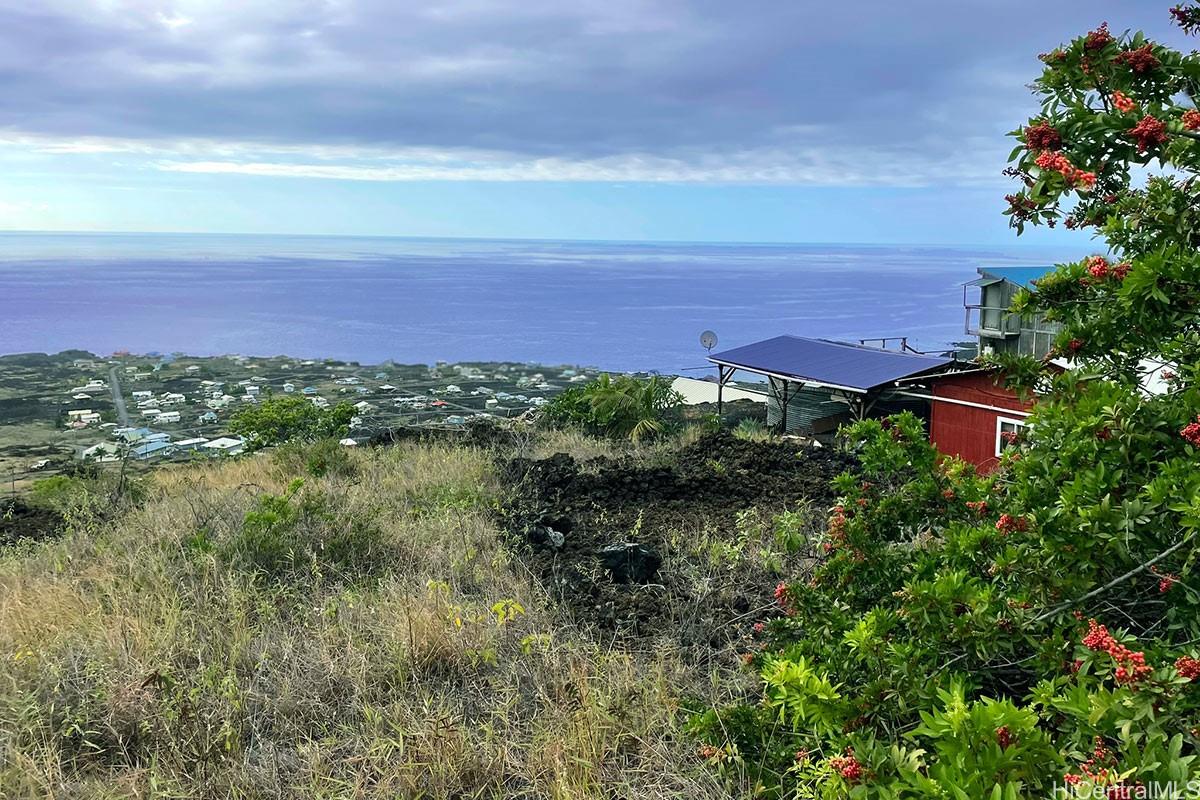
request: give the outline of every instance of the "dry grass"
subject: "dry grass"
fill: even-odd
[[[599,644],[567,625],[504,546],[487,510],[497,492],[487,454],[468,449],[412,446],[354,452],[351,475],[307,479],[290,502],[310,509],[288,531],[297,549],[318,548],[270,580],[248,567],[234,544],[245,540],[246,516],[265,494],[282,495],[296,474],[267,456],[159,473],[143,506],[109,521],[79,519],[65,539],[0,556],[0,797],[141,797],[210,798],[724,797],[728,794],[694,755],[694,745],[681,732],[683,695],[720,703],[737,687],[737,675],[704,674],[670,647],[637,651]],[[366,548],[342,563],[320,547],[349,530]],[[563,437],[544,448],[602,455],[607,446]]]

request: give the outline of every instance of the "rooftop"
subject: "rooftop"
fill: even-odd
[[[708,359],[714,363],[764,375],[859,392],[865,392],[914,375],[937,370],[954,362],[949,358],[910,354],[829,340],[783,335],[711,355]]]
[[[1044,265],[1040,266],[1004,267],[995,268],[991,267],[979,267],[978,271],[984,277],[1004,280],[1031,290],[1035,288],[1033,283],[1040,278],[1056,269],[1055,265]]]

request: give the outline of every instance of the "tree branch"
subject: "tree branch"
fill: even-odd
[[[1103,593],[1148,569],[1177,551],[1194,538],[1196,531],[1192,531],[1179,541],[1153,558],[1102,586],[1097,588],[1078,598],[1060,604],[1034,618],[1033,622],[1039,622],[1056,615],[1071,607],[1085,602]]]

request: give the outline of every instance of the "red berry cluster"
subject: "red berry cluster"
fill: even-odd
[[[1132,269],[1132,265],[1127,262],[1120,262],[1112,268],[1112,276],[1119,280],[1124,280],[1128,275]]]
[[[988,503],[984,500],[979,501],[967,501],[966,504],[967,508],[980,514],[985,514],[988,509]]]
[[[717,756],[720,751],[713,745],[706,744],[700,746],[697,751],[697,754],[704,759],[709,759]]]
[[[1114,60],[1118,63],[1124,64],[1137,74],[1144,74],[1160,66],[1160,60],[1154,55],[1152,45],[1148,43],[1141,47],[1120,53]]]
[[[1006,534],[1013,532],[1023,532],[1028,530],[1028,522],[1026,518],[1018,516],[1015,517],[1007,513],[1003,513],[1000,517],[995,526],[997,531]]]
[[[1095,30],[1088,33],[1085,42],[1085,47],[1090,50],[1095,50],[1102,49],[1114,40],[1108,29],[1107,22],[1104,22]]]
[[[787,607],[789,602],[788,588],[786,582],[779,582],[774,591],[774,600],[782,607]]]
[[[1102,738],[1097,736],[1094,741],[1094,749],[1092,757],[1086,760],[1080,767],[1081,774],[1064,774],[1064,782],[1070,785],[1076,785],[1081,783],[1086,779],[1096,784],[1102,784],[1107,783],[1110,777],[1116,777],[1116,759],[1105,745]]]
[[[1007,726],[1000,726],[995,732],[997,742],[1002,750],[1005,750],[1014,743],[1015,739]]]
[[[1077,352],[1082,349],[1085,343],[1082,339],[1074,338],[1068,342],[1068,350],[1073,353]]]
[[[1125,113],[1132,111],[1136,108],[1136,103],[1130,97],[1119,91],[1115,91],[1111,98],[1113,106],[1120,112]]]
[[[830,766],[846,780],[853,783],[861,779],[863,772],[862,766],[855,757],[853,748],[847,748],[844,756],[836,756],[830,759]]]
[[[943,498],[947,500],[954,500],[956,496],[954,489],[950,488],[946,488],[942,493]]]
[[[1103,256],[1096,255],[1091,257],[1087,261],[1087,270],[1090,276],[1098,280],[1102,280],[1108,277],[1110,273],[1110,268],[1108,262]]]
[[[1026,127],[1025,132],[1026,146],[1032,150],[1053,150],[1058,148],[1062,142],[1060,132],[1046,121],[1040,121],[1036,124]]]
[[[1112,438],[1112,432],[1109,427],[1105,426],[1097,430],[1095,434],[1097,439],[1106,441]]]
[[[1196,447],[1200,447],[1200,415],[1197,415],[1196,421],[1194,421],[1185,426],[1180,432],[1181,437]]]
[[[1095,173],[1082,170],[1075,167],[1066,156],[1059,152],[1051,150],[1043,150],[1035,160],[1035,164],[1041,169],[1060,173],[1066,180],[1069,185],[1087,188],[1094,186],[1096,179]]]
[[[846,542],[846,528],[848,518],[842,505],[837,505],[834,508],[829,520],[828,529],[828,538],[824,543],[823,547],[826,552],[830,552]]]
[[[1159,576],[1160,578],[1158,586],[1158,590],[1160,594],[1165,594],[1169,592],[1178,581],[1178,576],[1168,573]]]
[[[1193,658],[1188,656],[1183,656],[1176,660],[1174,666],[1180,676],[1190,680],[1194,680],[1200,676],[1200,659]]]
[[[1145,662],[1144,653],[1132,651],[1117,641],[1109,632],[1106,627],[1097,623],[1095,619],[1090,619],[1088,633],[1082,638],[1082,645],[1095,652],[1106,652],[1118,665],[1114,673],[1114,680],[1120,684],[1133,685],[1154,671]]]
[[[1184,128],[1188,130],[1195,130],[1200,129],[1200,110],[1191,109],[1183,113],[1181,120]]]
[[[1151,115],[1146,115],[1134,127],[1129,130],[1129,134],[1136,139],[1139,152],[1144,152],[1151,148],[1165,143],[1168,138],[1165,123]]]
[[[810,755],[808,749],[801,748],[795,752],[794,757],[795,762],[798,764],[804,763],[808,761]]]

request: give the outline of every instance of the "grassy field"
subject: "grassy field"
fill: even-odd
[[[121,511],[97,494],[71,500],[65,537],[0,553],[0,797],[221,798],[727,797],[746,788],[722,782],[703,764],[684,729],[684,705],[722,704],[753,689],[734,649],[700,661],[669,637],[624,640],[574,624],[505,541],[494,520],[501,490],[489,451],[425,443],[334,454],[320,460],[296,450],[158,472],[143,481],[144,500]],[[583,436],[530,443],[530,455],[569,451],[581,459],[608,454],[609,446]]]

